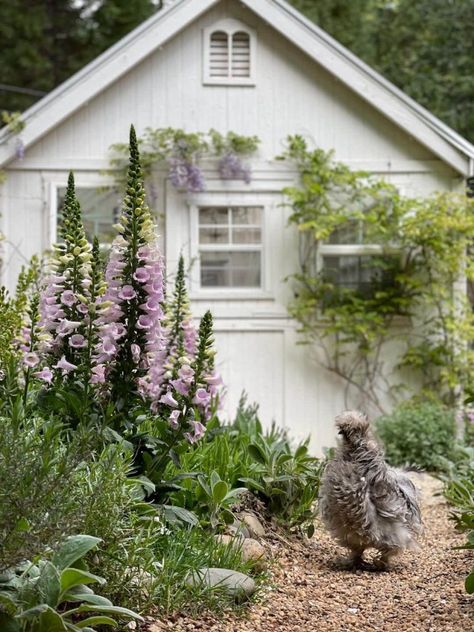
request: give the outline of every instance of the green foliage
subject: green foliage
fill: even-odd
[[[0,572],[43,553],[49,548],[53,548],[69,533],[86,530],[93,535],[108,539],[114,527],[113,522],[124,512],[131,501],[128,479],[129,463],[119,446],[112,445],[96,456],[91,456],[91,438],[78,432],[68,437],[62,423],[54,418],[47,420],[22,414],[21,400],[17,400],[11,416],[2,418],[0,425],[0,477],[2,484],[0,491]]]
[[[384,412],[384,401],[387,396],[395,402],[400,393],[406,396],[406,379],[395,373],[393,369],[409,369],[414,384],[442,396],[447,403],[453,404],[460,391],[471,391],[474,375],[474,315],[461,290],[455,289],[463,272],[470,281],[474,273],[470,252],[474,236],[473,202],[460,195],[445,193],[422,199],[401,198],[393,186],[370,178],[364,173],[351,172],[346,166],[333,160],[332,154],[318,149],[311,151],[302,136],[289,137],[287,151],[282,157],[295,163],[300,173],[299,185],[285,190],[291,209],[289,222],[297,228],[300,239],[300,270],[292,276],[295,295],[289,309],[300,325],[303,341],[317,344],[323,352],[321,360],[326,368],[344,379],[347,385],[346,396],[357,393],[380,412]],[[372,247],[368,255],[361,258],[365,281],[356,287],[345,286],[324,267],[318,265],[320,244],[324,242],[337,243],[342,238],[347,243]],[[394,363],[389,364],[386,359],[388,342]]]
[[[454,508],[451,517],[455,522],[458,530],[467,532],[467,540],[465,544],[457,548],[470,550],[474,549],[474,448],[458,448],[445,481],[446,481],[444,492],[445,497]],[[467,577],[465,581],[465,590],[470,594],[474,594],[474,569]]]
[[[213,533],[199,528],[168,528],[155,515],[132,515],[130,521],[116,525],[116,537],[113,543],[99,553],[97,561],[98,571],[107,577],[107,584],[100,590],[113,601],[141,611],[152,610],[170,614],[184,610],[195,614],[208,608],[219,610],[232,604],[233,600],[218,589],[213,590],[202,586],[189,587],[185,579],[192,573],[203,567],[219,567],[249,573],[253,566],[253,562],[243,562],[238,547],[223,545],[217,542]]]
[[[319,459],[309,456],[306,442],[293,448],[284,432],[273,427],[265,434],[258,418],[258,406],[248,405],[243,395],[233,424],[211,430],[211,439],[199,448],[182,455],[180,469],[171,464],[166,471],[166,479],[176,480],[178,473],[189,473],[178,482],[179,489],[173,490],[170,501],[196,513],[203,525],[210,524],[214,527],[233,520],[232,505],[238,501],[238,495],[246,489],[255,493],[265,504],[272,515],[284,525],[292,527],[312,523],[323,464]]]
[[[376,430],[385,447],[386,458],[392,465],[401,466],[414,466],[431,471],[440,469],[442,463],[441,458],[453,458],[455,446],[455,424],[453,412],[444,406],[433,401],[419,402],[408,402],[401,405],[390,415],[382,416],[376,420]]]
[[[312,522],[315,516],[315,504],[318,497],[319,485],[323,467],[323,462],[316,458],[308,455],[307,441],[293,448],[287,439],[283,438],[272,441],[260,436],[255,442],[249,445],[248,450],[251,457],[258,465],[250,478],[242,479],[247,487],[263,499],[272,515],[285,524],[292,527],[309,523],[312,532]]]
[[[94,632],[94,625],[117,627],[116,617],[142,620],[137,614],[125,608],[114,606],[108,599],[96,595],[89,585],[93,584],[104,585],[104,579],[87,571],[81,559],[99,544],[100,539],[85,535],[78,535],[68,538],[56,552],[51,560],[36,558],[34,563],[26,562],[23,568],[4,574],[0,580],[0,603],[3,610],[0,621],[9,630],[17,632],[48,632],[65,630],[76,631],[84,629]]]

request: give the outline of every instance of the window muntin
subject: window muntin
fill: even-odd
[[[262,288],[262,225],[263,213],[261,207],[251,206],[206,206],[198,209],[198,235],[200,262],[200,287],[205,288]]]
[[[317,253],[318,269],[326,280],[337,287],[356,291],[364,295],[370,294],[373,288],[387,282],[392,283],[390,270],[394,269],[394,257],[398,260],[399,252],[385,253],[381,245],[367,242],[363,221],[359,220],[349,220],[333,231],[326,242],[319,244]]]
[[[116,236],[116,232],[112,226],[117,223],[120,213],[120,201],[115,190],[110,188],[86,187],[80,186],[76,188],[76,194],[81,206],[83,223],[87,238],[92,241],[93,237],[97,236],[102,247],[108,247]],[[65,187],[58,187],[57,192],[57,209],[58,225],[60,224],[62,211],[66,189]]]

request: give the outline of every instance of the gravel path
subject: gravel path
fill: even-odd
[[[230,613],[223,613],[218,617],[211,615],[198,620],[180,619],[151,625],[151,631],[172,630],[179,632],[194,630],[213,632],[347,632],[351,631],[366,632],[474,632],[474,599],[464,593],[464,578],[473,561],[469,551],[451,551],[452,546],[462,543],[463,537],[454,532],[453,523],[448,520],[448,508],[441,497],[435,494],[440,485],[429,476],[416,474],[413,478],[422,491],[425,531],[419,552],[405,554],[397,560],[394,570],[385,573],[364,571],[349,572],[337,569],[333,560],[345,552],[332,542],[322,528],[317,529],[313,539],[306,542],[298,541],[284,544],[280,541],[268,539],[267,546],[274,560],[272,568],[272,586],[258,604],[253,604],[240,616]]]

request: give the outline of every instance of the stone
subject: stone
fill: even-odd
[[[244,562],[251,561],[253,564],[253,568],[258,572],[265,570],[267,567],[267,561],[265,557],[265,550],[261,543],[256,540],[251,538],[243,539],[241,552],[242,554],[242,559]]]
[[[248,513],[244,513],[241,517],[242,522],[244,523],[248,530],[250,534],[250,536],[257,539],[265,536],[265,530],[261,523],[255,515]]]
[[[240,521],[236,521],[227,527],[228,530],[232,536],[241,536],[245,538],[250,537],[250,533],[248,528]]]
[[[256,585],[253,579],[242,573],[228,569],[216,568],[201,568],[187,576],[186,583],[191,586],[196,586],[203,585],[210,588],[221,588],[224,592],[233,597],[236,601],[241,602],[249,598],[256,591]]]
[[[217,542],[221,544],[226,545],[232,544],[237,547],[242,545],[242,543],[245,539],[243,535],[235,534],[237,535],[222,534],[218,534],[214,536]]]

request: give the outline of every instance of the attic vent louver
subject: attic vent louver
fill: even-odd
[[[232,52],[231,77],[250,77],[250,38],[248,33],[243,32],[233,33],[232,40]]]
[[[217,31],[212,33],[210,41],[209,62],[210,77],[227,77],[229,70],[229,45],[227,32]]]
[[[224,20],[204,31],[204,84],[237,85],[255,85],[255,64],[256,40],[254,31],[235,20]]]

